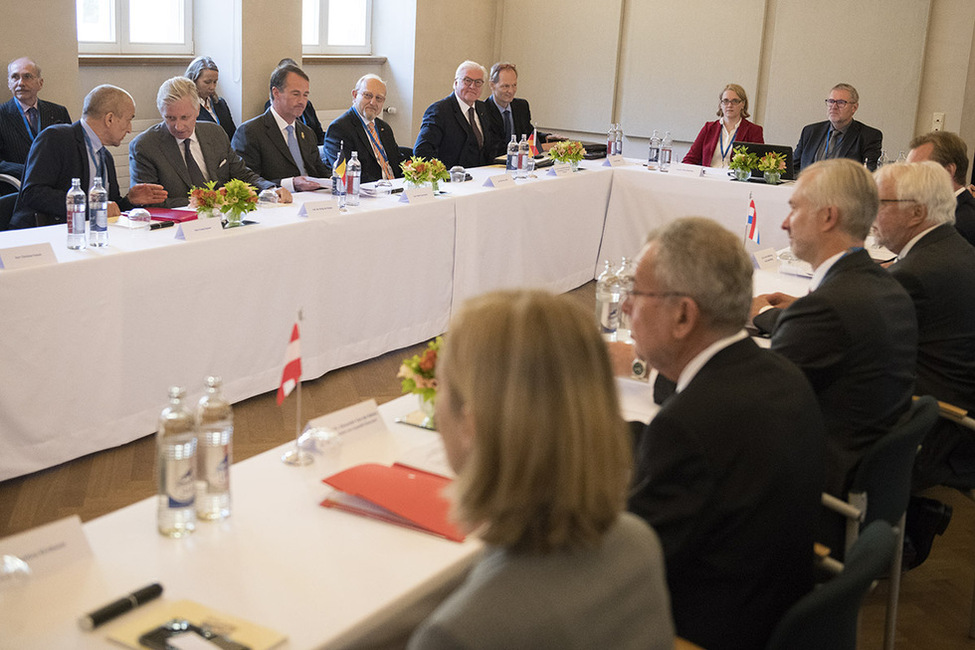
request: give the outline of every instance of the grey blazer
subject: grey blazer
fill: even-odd
[[[192,185],[183,153],[176,140],[169,132],[164,122],[151,127],[132,140],[129,146],[130,183],[158,183],[168,191],[167,201],[155,207],[180,207],[188,205],[188,193]],[[240,179],[253,185],[259,190],[274,187],[274,183],[266,180],[249,169],[233,149],[222,127],[214,123],[197,121],[195,131],[205,159],[207,175],[220,186],[232,179]]]

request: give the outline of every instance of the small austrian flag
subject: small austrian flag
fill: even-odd
[[[293,390],[301,380],[301,374],[302,370],[301,365],[300,340],[298,323],[296,322],[293,327],[290,341],[287,347],[281,381],[279,387],[277,394],[277,405],[282,404],[284,400]]]

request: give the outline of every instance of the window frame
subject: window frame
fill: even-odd
[[[361,55],[372,56],[372,32],[373,0],[366,0],[365,35],[366,44],[361,46],[349,45],[327,45],[329,0],[317,0],[319,5],[319,16],[318,27],[319,43],[315,45],[306,45],[302,43],[302,55]],[[304,27],[304,15],[302,15],[302,27]]]
[[[193,0],[180,0],[183,5],[184,41],[180,43],[131,43],[129,32],[129,0],[111,0],[114,6],[115,22],[114,26],[115,40],[111,42],[78,41],[78,54],[115,54],[119,55],[136,54],[142,55],[151,54],[183,54],[192,55],[194,51],[193,18]],[[77,25],[77,2],[76,5],[76,21]]]

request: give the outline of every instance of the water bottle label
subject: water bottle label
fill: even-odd
[[[204,450],[205,467],[203,469],[208,492],[226,492],[229,488],[229,460],[225,445],[217,447],[211,447]]]
[[[181,462],[171,461],[166,478],[166,494],[170,508],[184,508],[193,506],[195,501],[195,478],[191,460]]]
[[[513,171],[517,169],[517,154],[508,154],[506,161],[506,171]]]

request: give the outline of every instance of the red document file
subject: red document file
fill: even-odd
[[[320,505],[351,512],[444,537],[453,541],[464,541],[464,536],[448,518],[449,502],[441,492],[452,482],[449,478],[400,464],[389,466],[369,463],[356,466],[323,479],[324,483],[342,492],[324,500]]]
[[[170,221],[179,223],[197,219],[198,217],[196,212],[192,211],[161,208],[147,208],[153,220]]]

